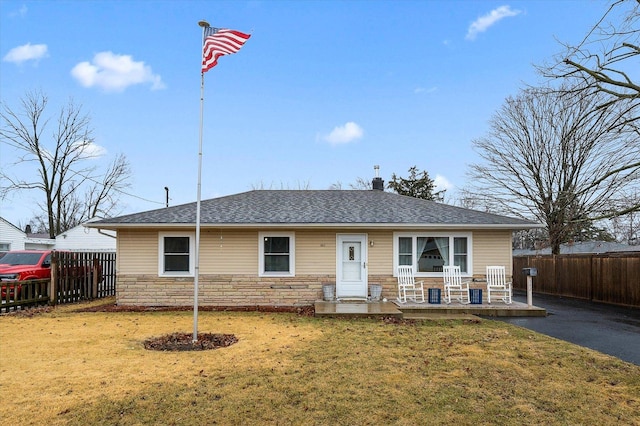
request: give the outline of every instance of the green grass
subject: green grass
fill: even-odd
[[[397,324],[371,319],[343,320],[302,317],[291,314],[204,312],[199,313],[199,332],[236,334],[239,342],[227,348],[195,352],[161,352],[144,350],[142,342],[149,337],[176,332],[191,332],[193,324],[192,312],[103,313],[76,313],[72,307],[59,307],[51,312],[28,317],[12,315],[0,317],[0,396],[4,403],[3,424],[119,424],[124,425],[151,424],[200,425],[204,424],[431,425],[537,424],[541,425],[592,424],[640,424],[640,368],[615,358],[504,323],[491,321],[431,321]]]

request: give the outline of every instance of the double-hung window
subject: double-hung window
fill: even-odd
[[[193,276],[195,263],[194,258],[194,238],[191,234],[171,233],[161,233],[159,236],[159,276]]]
[[[293,233],[267,233],[261,232],[259,235],[259,276],[295,276],[295,238]]]
[[[471,274],[471,234],[467,233],[446,234],[442,233],[394,233],[394,270],[401,265],[412,265],[417,275],[428,276],[440,276],[444,266],[453,265],[459,266],[463,274]]]

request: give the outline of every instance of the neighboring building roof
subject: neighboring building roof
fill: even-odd
[[[84,223],[73,228],[67,230],[56,236],[56,241],[55,245],[56,249],[62,249],[74,251],[97,252],[116,252],[116,233],[112,231],[102,231],[98,229],[88,229]],[[101,218],[95,218],[88,221],[93,222]]]
[[[116,247],[115,233],[110,237],[99,231],[87,229],[81,225],[64,232],[54,239],[50,238],[48,233],[26,233],[0,216],[0,248],[5,248],[8,244],[8,250],[42,250],[59,249],[77,251],[115,251]]]
[[[40,232],[38,233],[27,233],[27,238],[36,239],[34,240],[47,239],[51,239],[49,234],[45,232]]]
[[[477,211],[377,190],[256,190],[228,196],[201,201],[200,214],[201,227],[245,227],[249,226],[274,227],[295,226],[326,227],[339,225],[353,227],[372,227],[387,226],[445,228],[529,229],[542,226],[529,221]],[[182,205],[106,219],[86,224],[87,227],[109,229],[132,227],[194,227],[196,220],[196,202]]]
[[[587,241],[585,242],[577,242],[569,244],[562,244],[560,248],[560,254],[592,254],[616,252],[627,252],[640,251],[640,246],[632,246],[625,244],[615,242],[595,241]],[[539,255],[547,255],[551,254],[551,247],[538,250],[527,250],[519,249],[513,250],[513,255],[516,256]]]

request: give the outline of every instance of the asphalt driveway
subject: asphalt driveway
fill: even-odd
[[[503,321],[529,329],[537,332],[573,343],[611,355],[628,362],[640,365],[640,309],[625,308],[583,301],[533,294],[533,305],[546,308],[548,317],[501,317],[492,319]],[[514,294],[514,299],[526,303],[526,295]]]

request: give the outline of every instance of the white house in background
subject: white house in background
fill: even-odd
[[[114,231],[99,231],[95,229],[86,228],[84,225],[80,225],[65,232],[59,235],[54,239],[50,239],[47,234],[37,234],[27,233],[4,219],[0,217],[0,254],[4,253],[11,250],[49,250],[54,249],[76,251],[95,251],[116,252],[116,240]]]
[[[0,253],[4,253],[11,250],[40,250],[55,249],[55,240],[48,237],[48,234],[40,234],[28,233],[20,229],[3,218],[0,217]]]
[[[88,228],[81,224],[58,235],[55,239],[55,249],[61,250],[95,252],[116,252],[116,231],[111,231]],[[95,218],[86,223],[101,219]]]
[[[0,254],[4,253],[11,250],[21,250],[25,249],[25,242],[27,239],[27,234],[3,218],[0,217]]]
[[[55,249],[55,239],[51,239],[48,234],[44,233],[36,233],[38,234],[31,233],[27,233],[27,238],[25,241],[25,250],[50,250]]]

